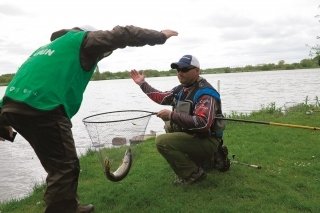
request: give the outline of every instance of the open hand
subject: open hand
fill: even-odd
[[[172,36],[178,36],[178,32],[171,30],[162,30],[161,32],[165,34],[167,38],[167,39],[171,37]]]
[[[141,75],[140,73],[139,75],[139,72],[134,69],[132,71],[131,69],[130,75],[133,80],[136,84],[141,85],[141,83],[143,83],[145,79],[145,74],[143,70]]]

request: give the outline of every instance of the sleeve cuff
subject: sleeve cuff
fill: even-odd
[[[139,86],[140,86],[146,82],[147,81],[144,81],[140,83]]]

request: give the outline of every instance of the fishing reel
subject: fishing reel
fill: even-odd
[[[228,149],[226,146],[222,145],[221,145],[215,153],[208,159],[206,161],[203,166],[203,167],[211,169],[212,168],[218,169],[219,172],[225,172],[229,170],[231,163],[230,159],[228,157]]]
[[[214,167],[218,169],[221,172],[225,172],[229,170],[231,163],[230,159],[228,157],[228,148],[226,146],[222,145],[215,154],[214,157]]]

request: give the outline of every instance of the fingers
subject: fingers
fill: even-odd
[[[142,71],[142,75],[140,74],[139,73],[139,72],[134,69],[132,71],[131,69],[130,76],[136,84],[140,85],[144,81],[145,77],[144,71]]]
[[[136,78],[140,76],[139,72],[134,69],[132,70],[131,70],[130,74],[131,78],[135,79]]]
[[[144,78],[145,74],[145,71],[142,71],[141,74],[137,71],[134,69],[132,71],[131,69],[130,76],[136,77],[143,76]]]
[[[170,38],[172,36],[177,36],[178,34],[178,32],[177,31],[169,30],[162,30],[161,32],[165,34],[167,38]]]
[[[164,121],[166,121],[170,120],[170,118],[171,110],[165,109],[161,110],[157,113],[157,114],[156,116],[160,118]]]
[[[136,75],[136,70],[131,70],[130,75],[132,77]]]
[[[178,34],[178,32],[176,31],[171,30],[168,29],[164,30],[161,32],[169,34],[173,36],[177,36]]]

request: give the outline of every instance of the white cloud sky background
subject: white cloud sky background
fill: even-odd
[[[50,37],[52,32],[65,28],[65,29],[88,24],[102,30],[110,30],[117,25],[132,25],[157,30],[171,29],[179,32],[179,36],[170,38],[164,45],[137,47],[131,47],[115,50],[111,56],[99,62],[100,72],[109,71],[114,72],[135,69],[141,70],[146,69],[169,70],[172,62],[178,61],[180,57],[186,54],[193,54],[198,58],[202,69],[230,66],[230,67],[252,65],[263,63],[278,63],[281,59],[288,63],[299,62],[303,59],[310,58],[309,54],[310,48],[305,46],[307,44],[312,46],[320,42],[316,38],[320,33],[320,22],[314,17],[320,13],[319,2],[315,0],[280,0],[276,1],[236,0],[215,1],[211,0],[164,0],[160,1],[140,0],[118,0],[114,1],[106,0],[75,1],[67,0],[62,1],[16,0],[0,0],[0,74],[15,73],[18,68],[35,49],[49,42]]]

